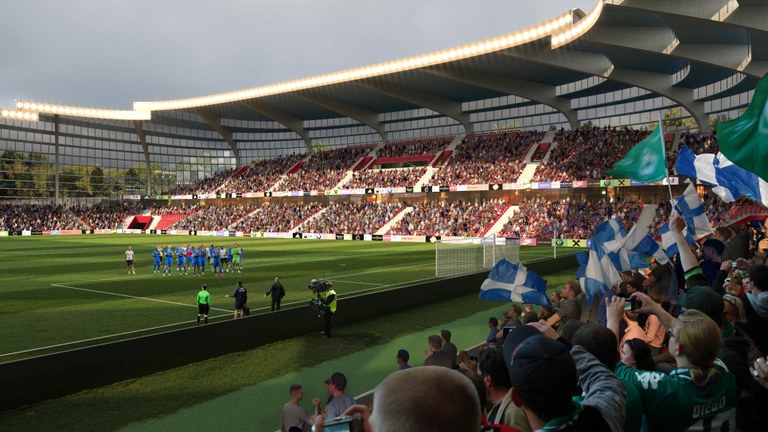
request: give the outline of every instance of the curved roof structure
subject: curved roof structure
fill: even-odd
[[[384,63],[245,90],[185,99],[134,103],[134,111],[110,111],[18,101],[16,110],[3,110],[2,117],[34,119],[39,115],[49,115],[141,121],[213,130],[234,148],[238,147],[233,134],[250,129],[227,126],[234,121],[273,122],[298,135],[310,147],[310,136],[306,128],[307,121],[342,118],[370,127],[385,143],[389,138],[381,114],[425,108],[457,122],[467,134],[475,128],[464,104],[511,95],[519,96],[513,104],[519,108],[545,106],[560,114],[572,128],[603,113],[620,113],[624,108],[599,109],[620,104],[641,102],[661,97],[684,109],[703,130],[708,124],[710,115],[747,105],[747,96],[768,69],[768,0],[598,0],[590,12],[573,9],[534,27],[471,44]],[[198,126],[182,120],[191,114],[203,121]]]

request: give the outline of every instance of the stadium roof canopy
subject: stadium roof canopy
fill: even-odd
[[[233,128],[222,124],[225,119],[276,122],[297,133],[310,146],[309,134],[305,128],[305,121],[346,117],[373,128],[386,143],[387,133],[379,114],[424,108],[454,119],[469,133],[474,130],[462,103],[514,94],[526,100],[522,104],[544,104],[563,114],[573,129],[583,120],[572,100],[633,88],[639,88],[674,101],[690,113],[701,129],[707,128],[709,115],[705,107],[706,102],[752,91],[768,69],[768,0],[598,0],[591,11],[571,10],[536,26],[482,41],[427,54],[339,72],[233,92],[175,100],[134,103],[134,111],[110,111],[18,101],[16,110],[4,110],[3,117],[49,115],[130,120],[144,120],[186,127],[206,127],[216,131],[227,141],[232,141]],[[203,119],[204,123],[185,121],[183,112],[190,112]]]

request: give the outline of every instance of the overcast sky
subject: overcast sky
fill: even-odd
[[[12,108],[16,99],[101,108],[132,109],[132,101],[150,101],[191,97],[258,86],[386,61],[446,48],[511,32],[542,22],[572,8],[590,11],[597,0],[385,0],[24,0],[7,2],[0,15],[0,38],[3,47],[0,65],[0,107]]]

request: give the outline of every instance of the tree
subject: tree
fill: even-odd
[[[99,166],[94,166],[90,173],[90,191],[92,196],[108,196],[108,192],[109,188],[105,180],[105,174],[103,169]]]
[[[331,147],[328,145],[322,140],[317,140],[313,142],[312,146],[312,150],[314,154],[315,154],[331,150]]]

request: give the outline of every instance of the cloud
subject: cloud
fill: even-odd
[[[391,0],[384,2],[353,0],[220,0],[216,2],[197,0],[69,0],[65,2],[26,0],[8,5],[0,17],[0,40],[4,40],[4,60],[0,65],[0,106],[11,107],[13,98],[83,106],[130,109],[133,101],[189,97],[262,85],[385,61],[445,48],[510,32],[541,22],[574,7],[590,10],[595,0],[518,2],[503,0],[472,2],[453,0]]]

